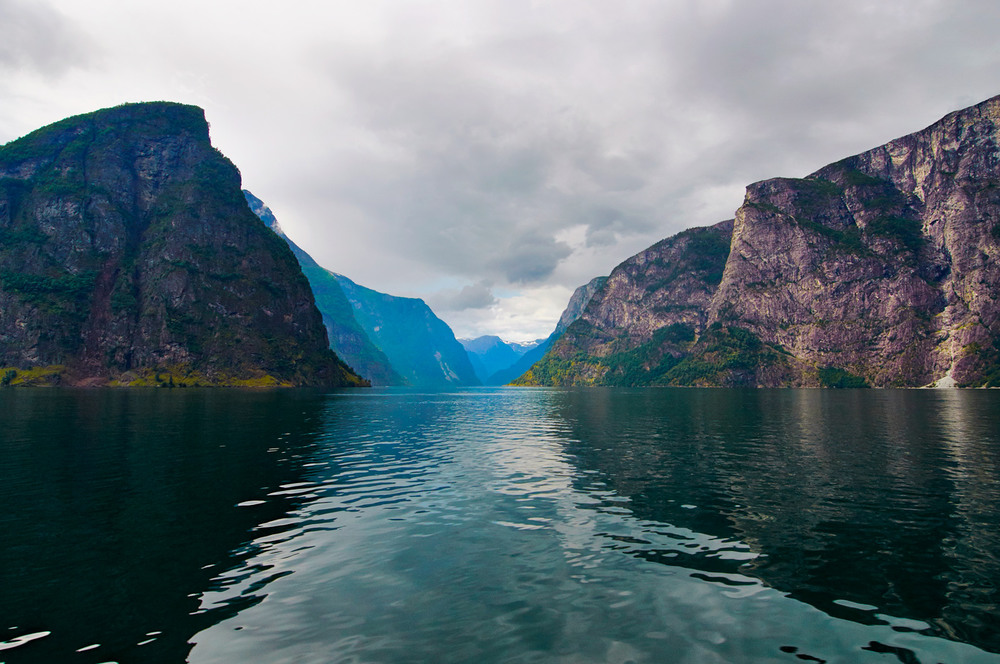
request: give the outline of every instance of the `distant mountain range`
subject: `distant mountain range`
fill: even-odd
[[[467,352],[478,379],[485,385],[491,385],[504,384],[493,380],[494,375],[511,367],[527,353],[538,346],[544,339],[525,344],[504,341],[499,336],[486,335],[473,339],[458,339]]]
[[[949,115],[928,128],[827,166],[803,179],[779,178],[751,184],[735,218],[707,228],[693,228],[660,242],[620,264],[594,294],[580,316],[517,383],[527,385],[885,386],[1000,386],[1000,96]]]
[[[550,347],[582,313],[589,300],[605,281],[607,277],[597,277],[574,291],[554,330],[549,336],[528,345],[521,345],[517,348],[512,347],[514,353],[505,357],[514,357],[513,362],[501,367],[502,362],[495,362],[486,377],[482,379],[484,385],[507,385],[522,376],[537,362],[543,358]],[[471,357],[477,352],[466,345]],[[500,339],[497,337],[481,337],[478,339]],[[504,352],[500,351],[497,356],[504,357]],[[480,342],[485,346],[490,342]],[[474,367],[477,360],[473,359]]]
[[[359,285],[350,279],[322,267],[284,234],[270,209],[249,191],[243,193],[251,210],[291,248],[312,288],[327,329],[331,348],[360,374],[377,386],[453,387],[480,384],[469,358],[449,327],[420,299],[391,296]]]

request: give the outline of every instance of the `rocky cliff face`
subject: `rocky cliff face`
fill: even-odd
[[[557,337],[562,335],[570,325],[582,316],[586,307],[594,296],[603,289],[609,277],[596,277],[586,284],[577,288],[572,295],[557,324],[553,334]]]
[[[325,332],[308,285],[289,249],[251,213],[242,197],[239,171],[211,145],[202,109],[169,103],[127,105],[61,121],[0,148],[0,365],[9,384],[41,379],[71,384],[153,384],[157,383],[327,385],[359,384],[360,380],[327,349]]]
[[[615,354],[632,353],[631,384],[806,385],[855,385],[892,386],[1000,384],[1000,151],[1000,97],[949,115],[928,128],[824,168],[803,179],[773,179],[751,185],[732,225],[731,248],[716,287],[709,280],[679,281],[673,276],[686,258],[671,255],[663,265],[648,261],[649,249],[618,268],[575,325],[526,381],[546,383],[613,383]],[[692,331],[680,341],[656,338],[680,323]],[[645,289],[669,276],[652,294]]]
[[[326,328],[331,349],[360,375],[376,386],[400,386],[408,384],[392,366],[387,356],[374,344],[355,318],[352,305],[346,298],[335,274],[319,265],[313,258],[285,235],[271,210],[249,191],[244,190],[244,195],[250,208],[265,224],[289,245],[311,287]]]

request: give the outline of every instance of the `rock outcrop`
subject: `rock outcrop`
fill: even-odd
[[[572,295],[566,307],[560,316],[553,334],[557,338],[563,334],[570,325],[582,316],[587,306],[595,295],[603,289],[609,277],[601,276],[593,279],[586,284],[577,288]]]
[[[598,284],[582,312],[553,343],[546,356],[517,380],[515,384],[570,385],[589,384],[632,385],[651,384],[672,367],[694,339],[705,327],[712,298],[721,279],[728,254],[733,225],[731,220],[710,227],[690,229],[658,243],[623,262]]]
[[[203,110],[170,102],[126,105],[57,122],[0,148],[0,365],[5,383],[58,382],[63,384],[336,385],[355,385],[363,382],[328,349],[324,327],[307,282],[288,247],[250,212],[240,190],[240,175],[235,166],[211,146]]]
[[[527,384],[819,385],[844,386],[999,385],[1000,381],[1000,103],[999,97],[949,115],[926,129],[823,168],[803,179],[779,178],[751,184],[733,222],[712,228],[732,236],[722,263],[715,248],[691,246],[685,237],[708,229],[686,231],[626,261],[614,271],[580,318],[520,382]]]

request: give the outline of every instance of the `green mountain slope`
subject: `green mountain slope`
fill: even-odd
[[[309,255],[284,234],[272,212],[263,202],[245,189],[244,195],[250,208],[263,222],[283,239],[291,249],[311,287],[326,328],[331,349],[358,373],[376,386],[397,386],[407,384],[406,380],[393,368],[388,358],[370,339],[355,318],[353,307],[344,294],[335,274],[322,267]]]
[[[372,340],[385,354],[394,368],[410,385],[425,387],[449,387],[480,384],[465,350],[455,337],[451,329],[420,299],[391,296],[359,285],[342,275],[336,275],[341,288],[353,307],[356,319]]]

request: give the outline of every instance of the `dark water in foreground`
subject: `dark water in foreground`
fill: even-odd
[[[331,393],[304,392],[7,390],[0,392],[0,662],[722,662],[1000,662],[1000,393],[943,391],[539,390],[483,389],[444,393],[365,390]]]

